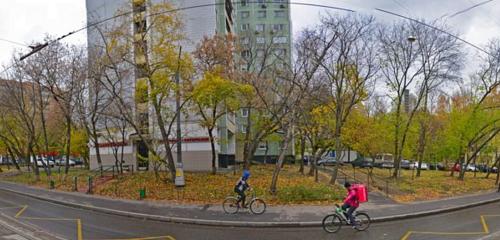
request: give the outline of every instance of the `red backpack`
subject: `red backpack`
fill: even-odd
[[[355,189],[356,191],[356,196],[357,198],[360,203],[367,202],[368,200],[368,195],[367,190],[365,185],[361,184],[352,184],[351,188]]]

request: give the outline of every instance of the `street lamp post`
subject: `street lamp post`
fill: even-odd
[[[411,61],[412,48],[413,42],[417,41],[416,40],[416,37],[412,35],[411,35],[407,37],[407,40],[410,44],[409,61]],[[401,176],[401,156],[398,156],[399,160],[398,169],[398,174],[400,178]],[[412,169],[412,181],[414,176],[414,171],[415,165]],[[406,80],[406,74],[405,76],[405,82]],[[417,167],[419,167],[418,165],[417,163]]]

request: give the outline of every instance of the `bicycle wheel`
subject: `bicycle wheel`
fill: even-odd
[[[359,231],[363,231],[369,228],[371,221],[369,215],[365,213],[358,213],[355,215],[356,229]]]
[[[253,214],[257,214],[258,215],[264,213],[266,209],[266,204],[263,199],[256,198],[252,200],[250,204],[250,210]]]
[[[324,230],[325,231],[329,233],[334,233],[340,230],[342,223],[342,221],[340,217],[336,214],[332,214],[325,216],[323,220],[322,221],[322,226]]]
[[[238,212],[239,208],[238,203],[238,199],[234,197],[228,197],[224,200],[223,205],[223,210],[228,214],[234,214]]]

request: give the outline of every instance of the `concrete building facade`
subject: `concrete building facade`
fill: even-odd
[[[233,31],[235,5],[229,0],[213,0],[214,5],[207,6],[208,0],[86,0],[88,24],[117,15],[118,13],[131,12],[131,14],[124,16],[130,23],[130,28],[135,36],[143,34],[148,26],[148,9],[156,3],[170,3],[176,9],[183,9],[178,12],[183,22],[183,30],[187,39],[182,45],[183,52],[192,52],[204,36],[211,36],[217,34],[225,34]],[[123,152],[123,164],[131,165],[135,168],[147,169],[151,167],[151,162],[147,161],[148,157],[148,150],[131,128],[127,128],[124,137],[112,142],[105,138],[99,140],[99,146],[90,145],[90,164],[91,169],[98,167],[96,156],[96,147],[99,148],[103,165],[114,165],[116,161],[116,151]],[[188,171],[206,171],[211,169],[211,148],[207,132],[199,124],[193,113],[182,117],[181,127],[182,137],[182,152],[184,169]],[[138,102],[134,100],[135,86],[144,77],[136,68],[127,79],[123,79],[124,83],[128,88],[122,94],[128,95],[134,105],[139,124],[145,132],[154,138],[159,139],[158,125],[155,121],[151,107],[147,102]],[[228,114],[221,120],[215,136],[218,140],[216,150],[219,158],[226,158],[235,154],[235,132],[236,128],[234,115]],[[93,48],[102,42],[101,36],[97,30],[90,28],[87,33],[89,56]],[[137,54],[137,46],[148,47],[146,40],[141,40],[136,43],[134,51],[136,63],[140,63],[143,57],[146,63],[148,57]],[[102,24],[103,28],[113,29],[115,21],[109,21]],[[166,100],[165,105],[175,109],[175,100]],[[174,145],[177,141],[174,133],[169,142]],[[177,157],[173,146],[174,158]],[[177,132],[174,126],[173,133]]]

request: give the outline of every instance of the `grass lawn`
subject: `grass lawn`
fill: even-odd
[[[135,172],[137,173],[124,175],[97,186],[94,190],[95,194],[117,198],[134,199],[139,199],[139,189],[146,187],[146,199],[183,203],[220,204],[228,195],[234,195],[233,188],[241,174],[239,171],[235,176],[232,172],[214,175],[207,173],[185,173],[186,185],[181,193],[172,184],[156,179],[153,172]],[[287,165],[282,169],[278,182],[278,195],[272,196],[268,191],[271,181],[274,165],[254,165],[251,169],[252,175],[248,183],[255,189],[258,196],[264,198],[268,204],[294,204],[327,205],[340,201],[345,194],[345,190],[338,186],[331,186],[321,182],[315,183],[314,178],[301,175],[298,171],[298,167],[291,165]],[[62,181],[62,175],[53,172],[53,178],[56,183],[56,188],[65,191],[72,191],[72,176],[79,176],[79,189],[87,189],[86,176],[89,171],[76,169],[69,172],[66,183]],[[34,182],[34,174],[24,173],[14,176],[5,176],[0,178],[4,180],[48,188],[48,180],[45,174],[41,171],[41,182]],[[161,179],[166,177],[165,173],[161,173]]]
[[[474,179],[474,173],[470,172],[466,173],[464,182],[458,179],[458,172],[452,178],[449,171],[421,170],[421,176],[412,178],[412,170],[402,170],[401,177],[397,180],[390,178],[388,169],[382,169],[374,168],[373,173],[376,178],[376,183],[383,192],[385,188],[385,180],[389,180],[389,193],[390,197],[399,202],[410,202],[422,200],[432,200],[436,199],[456,196],[465,194],[478,193],[490,190],[496,189],[495,182],[496,174],[490,174],[489,179],[485,179],[486,173],[477,173]],[[352,174],[352,167],[344,167],[343,170]],[[356,170],[357,177],[366,178],[360,171]],[[366,169],[360,170],[366,172]]]
[[[61,190],[68,191],[72,191],[73,181],[73,177],[76,176],[78,177],[78,187],[81,189],[85,189],[87,186],[87,178],[89,171],[85,169],[77,168],[70,168],[65,182],[64,177],[63,168],[61,168],[61,172],[59,172],[57,167],[52,169],[51,177],[55,184],[55,188]],[[43,169],[40,169],[40,181],[35,181],[35,174],[32,172],[24,172],[20,173],[15,170],[5,174],[0,174],[0,179],[3,180],[19,183],[40,187],[45,188],[49,188],[49,179],[47,175]],[[12,173],[17,172],[17,175]]]

